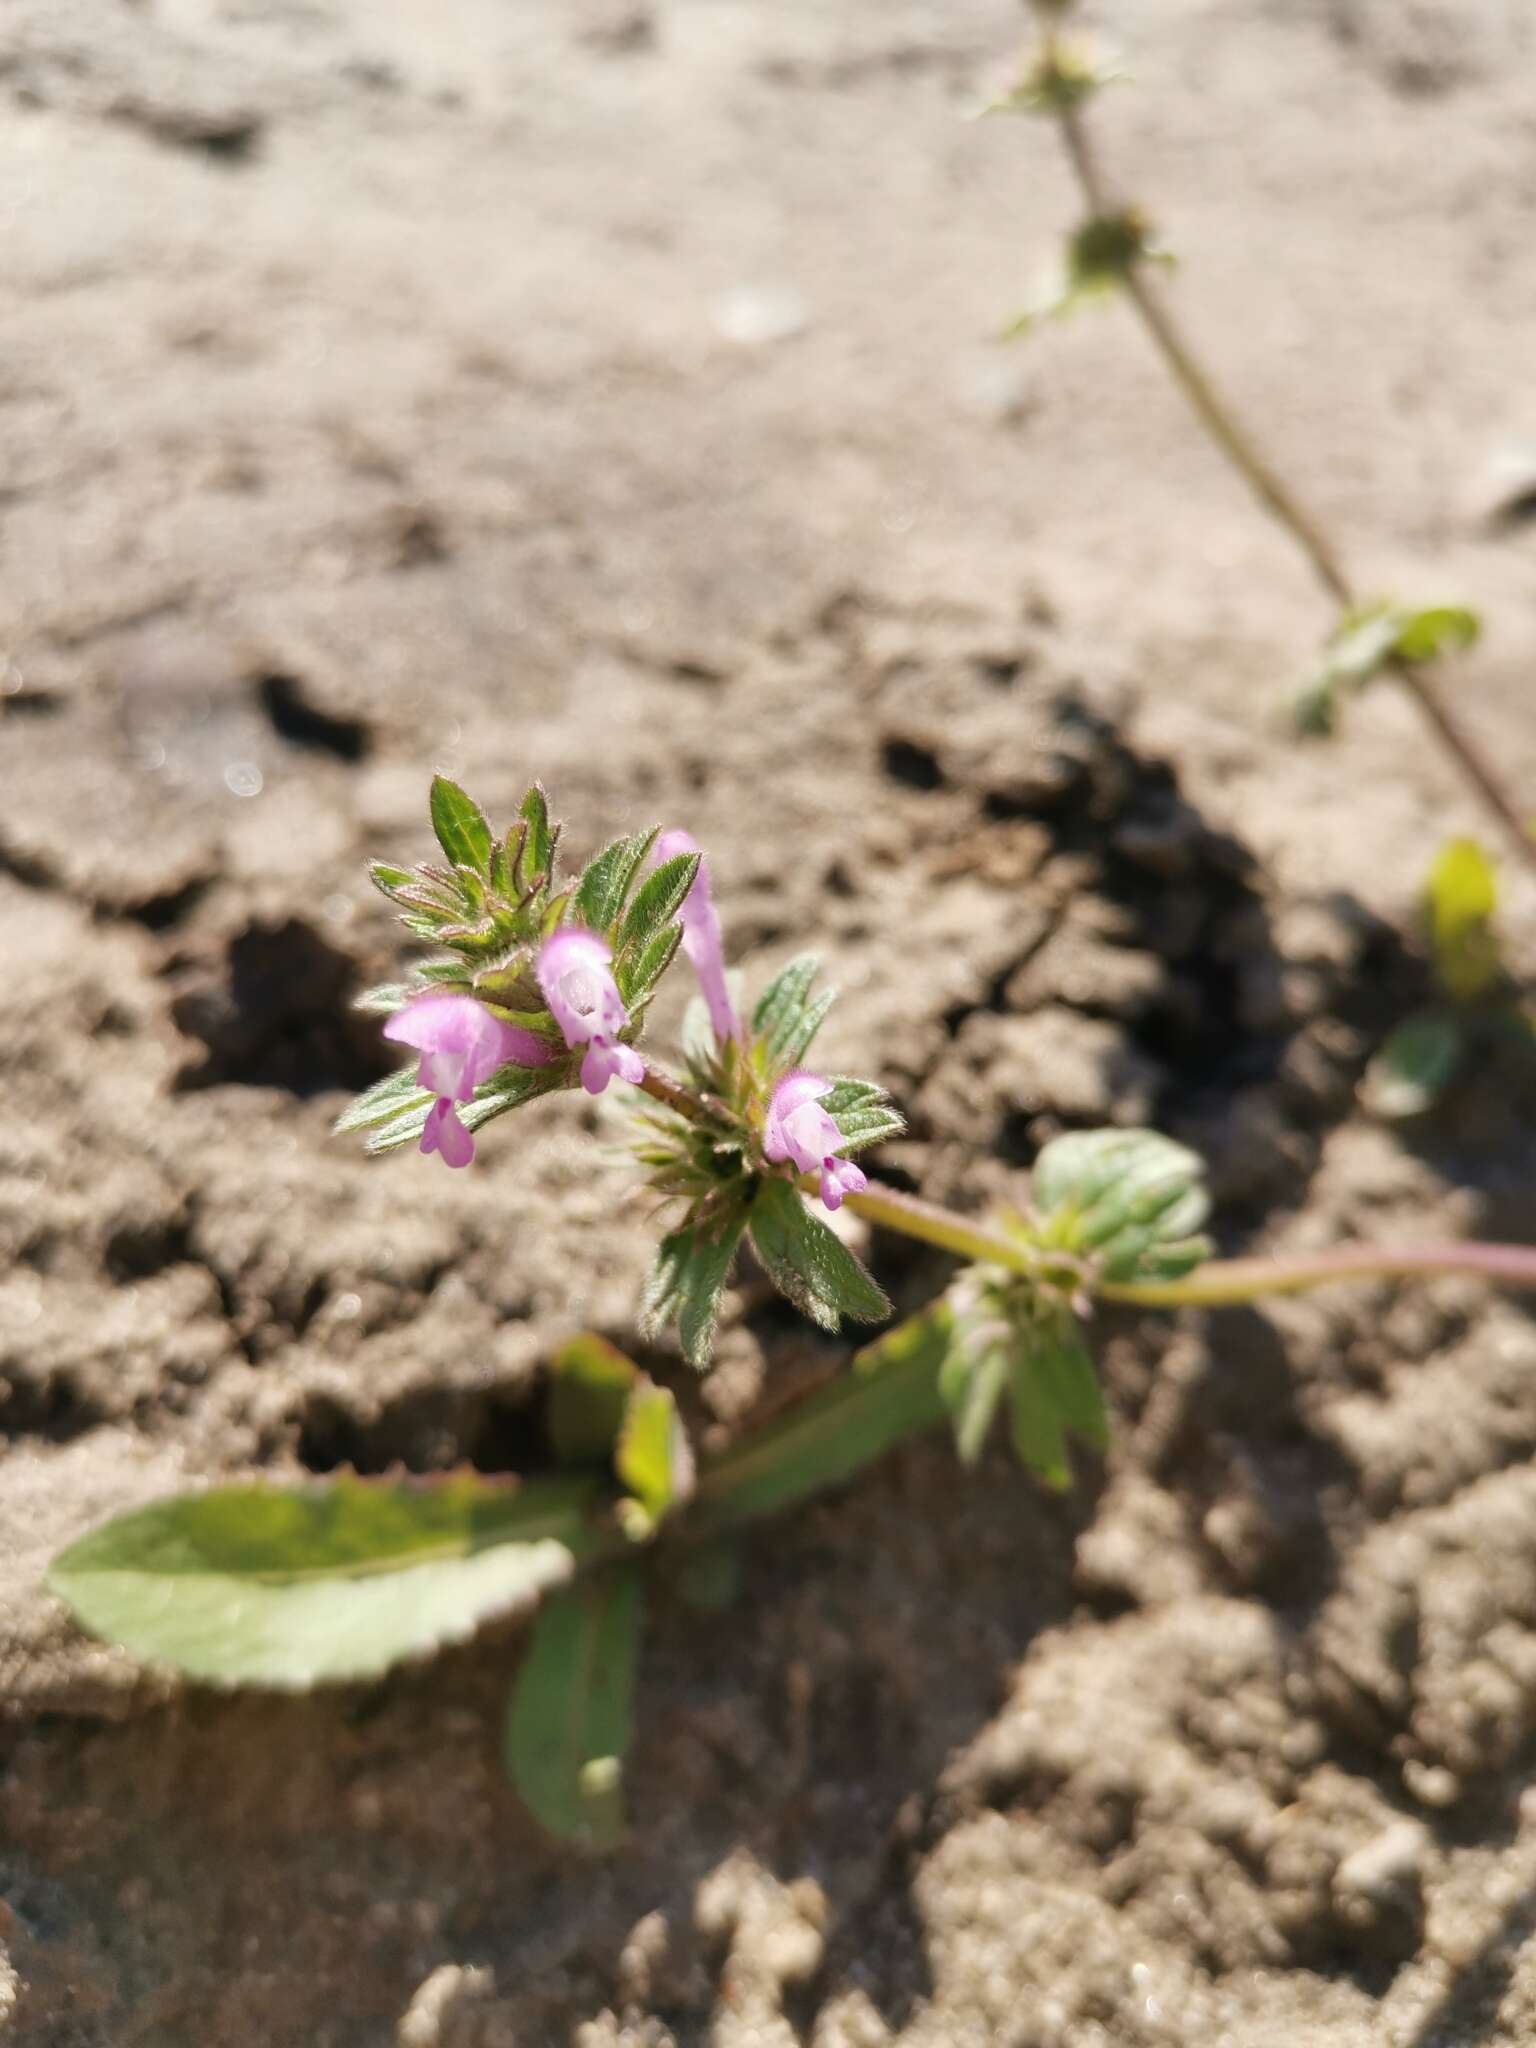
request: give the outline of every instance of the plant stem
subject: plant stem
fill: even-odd
[[[1203,427],[1272,518],[1291,536],[1329,596],[1344,610],[1354,609],[1358,596],[1331,538],[1275,471],[1192,351],[1155,282],[1133,261],[1124,272],[1124,289],[1172,377]],[[1420,667],[1393,656],[1386,663],[1524,864],[1536,873],[1536,841],[1521,812],[1484,753],[1445,704],[1433,680]],[[1109,217],[1118,210],[1097,156],[1081,104],[1067,95],[1057,104],[1056,115],[1065,150],[1086,203],[1094,217]],[[1055,62],[1057,37],[1049,15],[1043,15],[1046,64]]]
[[[703,1123],[713,1121],[703,1098],[647,1060],[644,1077],[637,1085],[646,1093],[692,1122]]]
[[[1272,1295],[1300,1292],[1337,1281],[1378,1277],[1428,1277],[1438,1273],[1465,1273],[1536,1291],[1536,1247],[1481,1243],[1444,1243],[1411,1248],[1355,1244],[1288,1258],[1212,1260],[1177,1281],[1118,1284],[1097,1279],[1085,1268],[1081,1282],[1089,1294],[1104,1300],[1153,1307],[1209,1306],[1244,1303]],[[939,1208],[873,1182],[864,1194],[847,1196],[845,1205],[871,1222],[940,1247],[972,1261],[1006,1267],[1036,1277],[1049,1259],[1025,1244],[978,1227]]]
[[[864,1192],[845,1196],[845,1207],[875,1225],[929,1244],[970,1262],[1005,1267],[1029,1278],[1069,1279],[1095,1298],[1126,1304],[1166,1308],[1239,1304],[1350,1279],[1463,1273],[1536,1291],[1536,1246],[1474,1242],[1395,1247],[1354,1244],[1286,1258],[1209,1260],[1183,1278],[1162,1282],[1116,1283],[1096,1279],[1089,1264],[988,1228],[939,1206],[872,1180]],[[642,1089],[693,1122],[712,1122],[705,1099],[649,1064]],[[815,1194],[818,1182],[808,1174],[799,1181],[804,1193]]]
[[[1536,1289],[1536,1248],[1507,1244],[1466,1242],[1393,1248],[1363,1244],[1337,1246],[1323,1252],[1271,1259],[1211,1260],[1179,1280],[1154,1283],[1098,1284],[1093,1291],[1102,1299],[1151,1307],[1239,1305],[1273,1295],[1302,1292],[1334,1281],[1381,1277],[1429,1277],[1437,1274],[1462,1273],[1500,1282],[1518,1289]]]

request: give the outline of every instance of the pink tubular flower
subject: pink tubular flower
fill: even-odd
[[[712,1030],[717,1041],[740,1037],[740,1027],[727,987],[720,922],[712,900],[707,865],[702,860],[680,914],[683,931],[682,947],[695,970],[708,1010]],[[663,834],[656,843],[655,856],[659,862],[699,850],[696,842],[686,831],[677,830]]]
[[[474,1155],[474,1138],[458,1117],[456,1105],[472,1101],[476,1087],[509,1062],[535,1067],[549,1062],[549,1049],[534,1035],[505,1023],[473,998],[453,993],[420,997],[390,1018],[382,1030],[385,1038],[420,1050],[418,1084],[438,1097],[427,1116],[419,1149],[427,1155],[437,1151],[449,1167],[468,1166]]]
[[[541,946],[535,969],[539,987],[569,1047],[587,1046],[581,1069],[582,1086],[591,1094],[601,1094],[614,1076],[637,1085],[644,1077],[644,1062],[633,1049],[618,1042],[618,1034],[629,1024],[628,1014],[612,974],[610,948],[598,934],[574,925],[556,931]]]
[[[792,1161],[800,1173],[820,1172],[819,1196],[829,1210],[837,1211],[847,1195],[863,1192],[868,1178],[855,1163],[836,1157],[836,1150],[845,1141],[834,1119],[821,1107],[821,1099],[831,1092],[832,1082],[804,1071],[786,1074],[774,1087],[765,1122],[764,1153],[770,1162]]]

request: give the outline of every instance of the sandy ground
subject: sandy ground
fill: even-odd
[[[1046,131],[963,119],[1006,68],[1022,23],[1002,0],[435,0],[10,0],[0,21],[0,546],[0,1056],[11,1110],[0,1129],[0,2040],[9,2048],[538,2048],[538,2044],[1017,2048],[1435,2048],[1536,2039],[1536,1371],[1527,1312],[1451,1282],[1103,1332],[1116,1448],[1066,1503],[1045,1500],[998,1455],[966,1482],[936,1442],[750,1546],[745,1597],[724,1628],[662,1603],[642,1679],[630,1846],[595,1868],[542,1843],[498,1774],[495,1730],[515,1629],[376,1686],[281,1703],[182,1692],[79,1637],[39,1585],[50,1552],[103,1515],[195,1477],[516,1461],[539,1359],[578,1323],[629,1336],[646,1235],[568,1100],[495,1127],[472,1176],[362,1158],[326,1133],[341,1095],[389,1065],[345,999],[397,958],[361,856],[423,854],[425,770],[454,769],[499,809],[541,775],[579,845],[660,818],[708,845],[735,955],[753,975],[813,942],[844,989],[827,1056],[887,1081],[913,1121],[885,1165],[958,1203],[998,1196],[1053,1129],[1149,1116],[1207,1148],[1229,1247],[1454,1230],[1536,1236],[1528,1108],[1495,1076],[1427,1129],[1384,1133],[1354,1106],[1362,1062],[1424,980],[1403,930],[1435,836],[1473,821],[1403,705],[1381,692],[1322,753],[1277,738],[1276,703],[1328,620],[1295,561],[1201,444],[1121,311],[997,347],[1072,203]],[[1104,134],[1184,256],[1178,298],[1272,446],[1344,532],[1365,584],[1482,605],[1490,631],[1457,688],[1517,784],[1536,791],[1536,542],[1480,517],[1490,465],[1535,438],[1536,24],[1519,0],[1170,0],[1103,11],[1139,74],[1103,105]],[[836,1351],[768,1305],[748,1274],[702,1416],[715,1435]],[[880,1275],[915,1305],[944,1268],[879,1240]]]

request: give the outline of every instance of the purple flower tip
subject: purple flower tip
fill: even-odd
[[[618,1036],[629,1024],[628,1014],[611,972],[611,950],[599,935],[582,927],[566,927],[554,933],[542,944],[535,969],[539,986],[569,1048],[587,1047],[581,1070],[582,1083],[589,1093],[601,1094],[613,1076],[636,1084],[644,1078],[644,1064],[636,1051],[618,1043]]]
[[[867,1175],[852,1161],[828,1157],[822,1164],[819,1191],[822,1200],[829,1211],[838,1211],[846,1195],[862,1193],[867,1186]]]
[[[385,1038],[419,1050],[418,1083],[437,1097],[427,1117],[420,1148],[426,1154],[437,1152],[450,1167],[469,1165],[474,1153],[474,1139],[457,1115],[456,1104],[472,1101],[477,1086],[511,1061],[531,1067],[548,1063],[550,1050],[536,1036],[505,1023],[472,997],[447,994],[420,997],[389,1019],[382,1030]]]
[[[821,1107],[822,1098],[831,1092],[832,1083],[814,1074],[793,1071],[775,1085],[765,1121],[764,1154],[771,1163],[792,1162],[800,1173],[819,1173],[819,1195],[829,1210],[837,1211],[847,1195],[864,1191],[868,1178],[858,1166],[835,1155],[845,1140],[834,1119]]]
[[[707,1005],[712,1030],[717,1042],[742,1036],[727,984],[720,922],[713,903],[706,861],[701,860],[696,876],[679,913],[683,931],[682,946],[694,968]],[[697,843],[685,830],[672,830],[661,835],[654,846],[655,857],[659,862],[699,850]]]

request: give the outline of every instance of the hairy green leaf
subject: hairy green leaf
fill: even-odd
[[[351,1007],[360,1013],[387,1016],[395,1014],[421,992],[401,983],[384,983],[374,985],[356,996]]]
[[[841,1151],[852,1152],[901,1134],[906,1128],[905,1121],[890,1103],[885,1091],[874,1084],[847,1077],[837,1077],[827,1095],[821,1098],[821,1107],[836,1121],[844,1141]]]
[[[781,1034],[775,1048],[776,1063],[792,1070],[800,1065],[836,1000],[835,991],[827,990],[809,1001],[791,1027]]]
[[[711,1223],[674,1232],[662,1240],[645,1290],[640,1327],[651,1337],[676,1318],[684,1356],[698,1371],[709,1365],[721,1294],[746,1222],[745,1212],[738,1210]]]
[[[460,1121],[472,1132],[499,1116],[565,1084],[568,1062],[563,1060],[542,1068],[503,1067],[490,1081],[479,1085],[470,1103],[456,1105]],[[380,1154],[419,1140],[434,1098],[428,1091],[416,1090],[417,1098],[371,1132],[365,1144],[369,1154]]]
[[[662,862],[637,890],[619,928],[615,951],[621,953],[644,948],[660,935],[677,916],[693,885],[703,858],[699,853],[683,853]]]
[[[607,934],[623,911],[635,879],[658,834],[655,829],[613,841],[599,852],[583,871],[575,887],[574,908],[577,920],[595,931]]]
[[[640,948],[626,952],[616,965],[615,976],[621,997],[632,1011],[636,1005],[644,1002],[671,965],[682,940],[682,926],[674,923],[665,926]]]
[[[380,891],[392,900],[398,900],[400,893],[413,887],[418,879],[413,871],[379,860],[372,860],[367,863],[369,877]]]
[[[773,1066],[783,1065],[785,1048],[792,1040],[805,1014],[811,986],[819,969],[819,962],[814,956],[804,955],[789,962],[762,993],[754,1009],[752,1022],[754,1035],[763,1041]]]
[[[810,1212],[796,1188],[781,1179],[764,1179],[759,1185],[748,1216],[752,1243],[775,1286],[821,1327],[836,1332],[843,1317],[862,1322],[877,1322],[892,1312],[889,1300],[857,1258],[828,1227]]]
[[[504,1757],[509,1776],[534,1817],[554,1837],[598,1850],[614,1847],[623,1829],[622,1771],[631,1738],[634,1688],[643,1619],[642,1581],[638,1569],[621,1563],[550,1599],[540,1612],[510,1698],[504,1738]]]
[[[114,1519],[73,1544],[53,1561],[48,1583],[93,1633],[205,1682],[295,1689],[374,1676],[400,1660],[467,1637],[484,1619],[529,1605],[568,1577],[589,1547],[590,1487],[563,1480],[509,1481],[459,1473],[436,1481],[385,1482],[342,1476],[296,1487],[229,1486],[163,1500]]]
[[[379,1080],[358,1096],[340,1113],[332,1127],[334,1134],[344,1134],[387,1123],[402,1113],[420,1107],[423,1119],[434,1098],[418,1085],[416,1064]]]
[[[516,877],[521,889],[526,892],[541,880],[547,883],[551,876],[558,829],[551,827],[546,797],[541,785],[535,782],[526,793],[518,809],[525,830],[516,860]]]
[[[479,808],[461,787],[445,776],[439,774],[433,777],[429,798],[431,821],[438,841],[451,867],[469,869],[479,876],[487,870],[491,851],[491,831]]]

